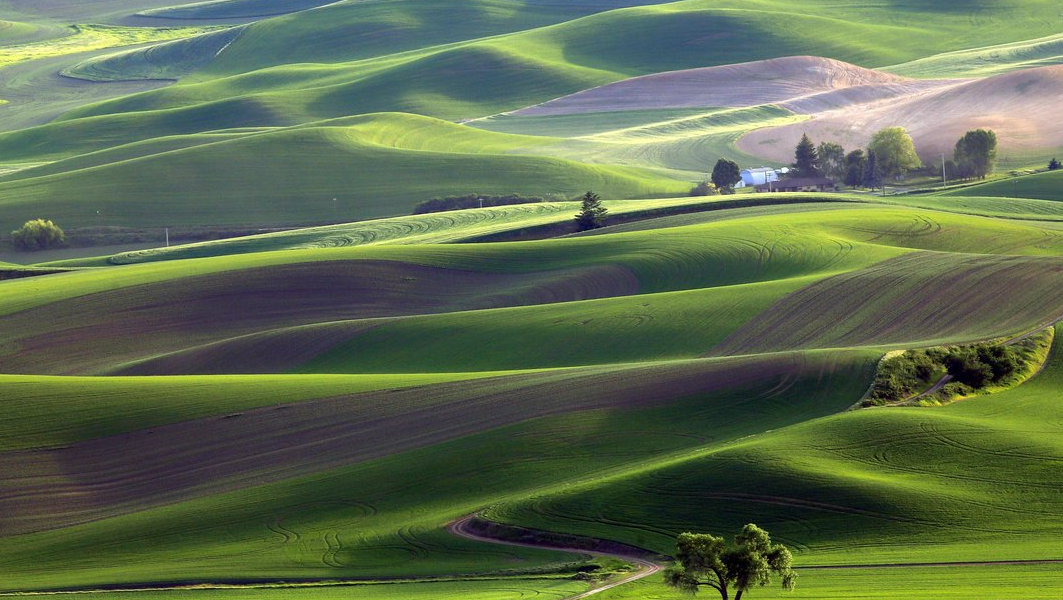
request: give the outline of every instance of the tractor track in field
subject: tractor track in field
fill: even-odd
[[[635,572],[610,582],[600,584],[587,591],[566,598],[563,600],[579,600],[622,585],[648,577],[661,571],[665,567],[658,563],[624,554],[590,550],[565,546],[560,544],[522,542],[497,539],[469,531],[469,525],[477,516],[470,515],[447,524],[447,528],[452,534],[471,540],[493,544],[572,552],[587,555],[614,558],[635,564],[638,568]]]

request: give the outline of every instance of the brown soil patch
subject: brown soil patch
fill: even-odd
[[[996,131],[1002,159],[1008,153],[1063,146],[1063,120],[1059,120],[1059,100],[1063,95],[1063,65],[1020,71],[976,81],[962,81],[884,101],[866,102],[837,109],[831,106],[807,106],[809,113],[815,113],[813,121],[780,127],[753,131],[739,140],[738,147],[743,151],[769,159],[787,162],[793,160],[793,149],[804,132],[817,141],[832,141],[850,149],[865,146],[874,132],[888,126],[903,126],[913,138],[918,152],[926,161],[939,160],[942,153],[950,157],[955,143],[967,130],[986,128]]]
[[[936,82],[911,80],[826,58],[802,56],[781,58],[723,66],[675,71],[638,77],[591,89],[517,111],[513,114],[523,116],[540,116],[632,110],[723,107],[744,107],[760,105],[789,103],[792,110],[803,112],[825,106],[837,106],[845,103],[893,96],[940,85]],[[840,94],[838,90],[849,90],[848,94]]]

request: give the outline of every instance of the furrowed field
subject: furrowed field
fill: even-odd
[[[752,521],[793,550],[797,589],[751,588],[752,598],[1005,598],[1056,599],[1063,588],[1063,407],[1063,181],[1045,166],[1063,147],[1057,101],[1063,89],[1057,3],[1039,0],[933,2],[553,0],[131,1],[10,0],[0,10],[0,174],[0,583],[0,595],[145,600],[430,599],[679,599],[657,568],[670,564],[682,531],[730,536]],[[882,190],[690,196],[720,157],[745,167],[788,165],[801,132],[855,150],[883,125],[905,126],[928,169]],[[965,347],[983,342],[1028,352],[1014,377],[976,390],[935,374],[922,395],[863,409],[889,363],[905,350]],[[964,130],[992,126],[999,137],[999,169],[986,180],[941,184],[935,169]],[[67,228],[69,247],[23,252],[6,233],[37,217]],[[577,232],[578,199],[589,190],[605,199],[606,227]],[[462,197],[470,208],[413,214],[425,200]],[[491,207],[494,197],[534,196],[535,202]]]

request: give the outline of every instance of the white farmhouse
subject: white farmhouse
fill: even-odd
[[[784,168],[778,170],[766,167],[759,167],[761,168],[744,169],[740,172],[744,186],[752,186],[763,185],[769,182],[778,182],[781,174],[787,173],[790,169]]]

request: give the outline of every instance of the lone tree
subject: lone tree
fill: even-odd
[[[11,232],[15,249],[33,251],[64,246],[66,242],[64,231],[50,220],[38,219],[28,221],[20,228]]]
[[[872,151],[876,157],[878,172],[881,180],[892,178],[902,175],[911,170],[920,168],[922,164],[915,150],[913,141],[904,128],[900,127],[889,127],[876,132],[872,137],[868,147],[869,155]]]
[[[992,130],[976,129],[978,130],[969,131],[957,141],[954,150],[954,160],[959,168],[961,175],[965,178],[978,178],[983,179],[993,171],[997,157],[997,137]]]
[[[578,231],[585,231],[602,227],[607,210],[601,203],[599,195],[589,191],[584,194],[580,211],[575,217]]]
[[[795,161],[792,166],[792,171],[791,173],[793,177],[817,177],[821,175],[819,168],[819,157],[815,146],[806,134],[803,135],[795,150]]]
[[[734,193],[734,186],[742,179],[739,165],[735,162],[721,157],[714,166],[711,176],[711,181],[721,193],[728,194]]]
[[[1048,165],[1048,171],[1052,171],[1060,169],[1061,165],[1060,161],[1057,160],[1057,158],[1052,158]]]
[[[860,187],[864,182],[864,173],[867,163],[867,157],[862,149],[857,149],[847,154],[845,158],[845,171],[843,180],[845,184],[852,188]]]
[[[703,587],[715,589],[721,596],[722,600],[730,600],[730,592],[734,591],[733,600],[741,600],[743,594],[751,587],[768,585],[773,573],[779,575],[784,589],[793,590],[797,575],[791,570],[792,554],[783,544],[773,544],[768,533],[754,524],[747,524],[735,538],[733,545],[728,546],[723,538],[707,534],[682,533],[677,539],[677,564],[665,571],[665,581],[670,586],[695,594]]]
[[[841,145],[830,142],[821,142],[818,147],[817,151],[818,159],[818,166],[825,176],[836,181],[842,180],[847,172],[847,167],[845,150]]]

